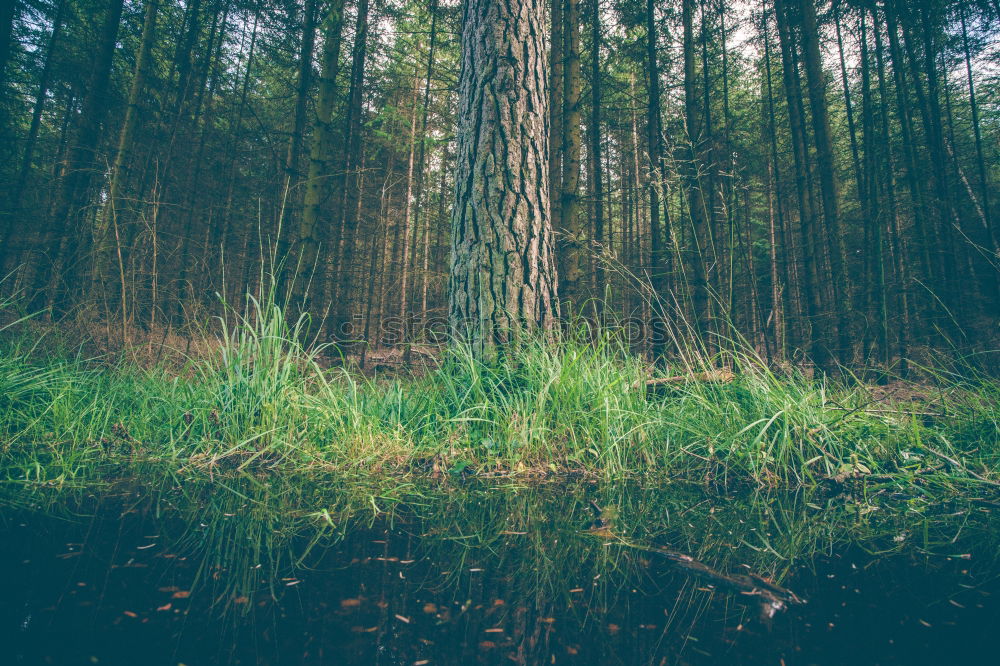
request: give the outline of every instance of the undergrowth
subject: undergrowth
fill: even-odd
[[[1000,383],[987,377],[936,376],[934,398],[900,403],[874,398],[866,385],[814,380],[796,372],[777,374],[751,354],[728,352],[705,361],[701,370],[723,366],[736,371],[728,381],[681,381],[651,393],[646,387],[649,369],[610,333],[596,342],[566,336],[558,344],[537,340],[518,343],[501,360],[479,361],[466,346],[453,345],[430,373],[402,378],[371,379],[342,368],[323,369],[318,350],[301,345],[303,320],[289,322],[275,302],[250,300],[249,314],[221,323],[214,353],[189,359],[183,367],[161,364],[150,369],[50,351],[31,337],[7,332],[0,347],[0,480],[46,483],[98,478],[111,468],[153,463],[212,476],[238,470],[265,472],[316,470],[354,476],[465,479],[468,475],[534,477],[571,474],[604,478],[686,479],[709,483],[793,487],[866,479],[911,485],[992,488],[1000,481]],[[657,373],[692,375],[690,359],[677,368],[658,368]]]

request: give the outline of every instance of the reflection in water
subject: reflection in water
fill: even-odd
[[[0,519],[0,563],[8,581],[0,606],[0,663],[107,664],[519,664],[918,663],[982,661],[988,647],[983,632],[1000,618],[993,593],[1000,590],[995,505],[986,501],[931,507],[916,498],[881,497],[877,504],[849,497],[798,493],[726,498],[690,488],[512,487],[380,491],[299,480],[260,479],[248,476],[211,483],[172,479],[153,485],[123,484],[100,493],[52,494],[9,491]],[[729,577],[772,581],[808,599],[773,618],[760,618],[757,597],[662,553],[683,553],[704,568]]]

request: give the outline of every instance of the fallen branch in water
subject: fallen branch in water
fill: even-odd
[[[717,570],[687,554],[656,546],[646,546],[631,542],[613,533],[611,524],[599,506],[592,499],[589,504],[596,517],[590,529],[593,534],[609,537],[627,547],[661,556],[675,567],[692,573],[709,580],[721,587],[730,589],[743,595],[757,597],[762,603],[762,611],[768,619],[791,604],[801,604],[805,602],[792,591],[751,572],[744,574],[728,574]]]

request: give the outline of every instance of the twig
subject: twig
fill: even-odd
[[[928,416],[941,418],[946,415],[942,413],[923,411],[887,409],[871,409],[863,407],[849,409],[845,407],[838,407],[827,407],[832,410],[848,411],[847,416],[860,411],[867,414],[877,414],[915,416]]]
[[[971,470],[961,463],[953,458],[946,455],[924,444],[924,448],[931,453],[953,465],[979,481],[993,486],[1000,487],[1000,483],[986,478]]]

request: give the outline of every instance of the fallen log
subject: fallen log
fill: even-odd
[[[729,574],[717,570],[684,553],[654,546],[644,546],[623,541],[624,545],[650,553],[657,554],[671,563],[674,567],[685,570],[708,580],[722,588],[726,588],[743,595],[757,597],[763,604],[762,611],[768,617],[772,617],[776,612],[784,610],[788,605],[805,603],[795,593],[752,572],[744,574]]]
[[[658,378],[652,378],[640,381],[633,385],[633,388],[639,388],[643,386],[648,390],[654,390],[661,387],[686,384],[691,383],[717,383],[721,384],[733,382],[735,378],[735,374],[731,371],[727,369],[723,369]]]
[[[636,544],[613,533],[612,525],[605,512],[594,502],[590,500],[589,505],[596,516],[588,531],[593,534],[606,537],[629,548],[660,556],[674,567],[686,571],[710,581],[718,586],[746,596],[755,597],[761,602],[761,610],[763,618],[770,619],[778,612],[786,609],[788,605],[806,603],[793,592],[761,576],[749,571],[745,574],[729,574],[718,570],[684,553],[657,546]]]

